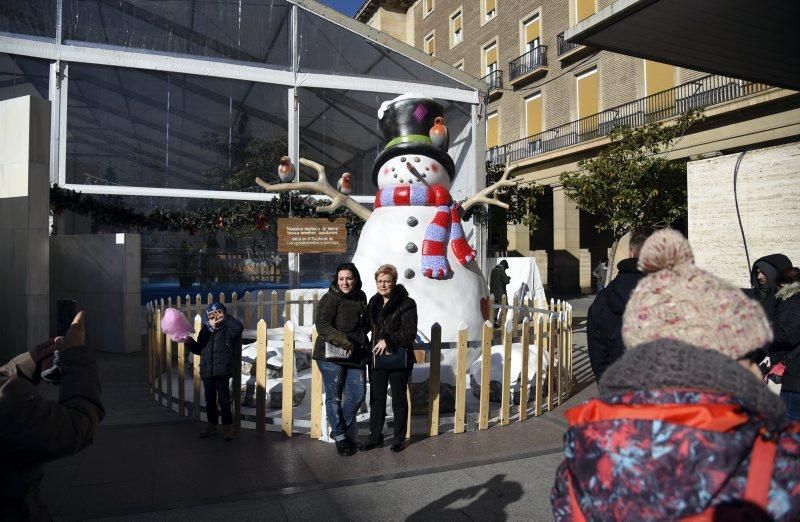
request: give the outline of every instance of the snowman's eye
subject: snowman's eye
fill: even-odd
[[[430,167],[426,166],[425,169],[426,170],[430,170]]]
[[[406,158],[405,157],[401,157],[400,160],[402,162],[406,162]]]
[[[414,163],[415,162],[419,163],[421,161],[419,157],[415,157],[414,159]]]

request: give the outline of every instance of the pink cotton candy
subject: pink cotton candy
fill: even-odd
[[[164,313],[161,323],[161,330],[165,333],[175,342],[185,342],[188,337],[194,333],[194,328],[182,313],[176,309],[172,308],[167,308]]]

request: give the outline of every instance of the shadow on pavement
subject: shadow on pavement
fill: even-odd
[[[407,521],[416,522],[434,520],[456,520],[465,518],[475,519],[476,515],[480,519],[491,513],[491,520],[506,520],[505,507],[521,498],[523,494],[523,488],[518,482],[506,481],[504,474],[498,474],[482,485],[472,486],[455,490],[408,516]],[[465,501],[469,501],[467,505],[463,505]]]

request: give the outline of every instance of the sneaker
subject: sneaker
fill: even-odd
[[[207,438],[211,437],[215,435],[217,431],[217,426],[214,424],[208,424],[200,431],[199,436],[201,438]]]
[[[234,433],[232,427],[232,425],[224,425],[223,428],[224,436],[224,440],[227,441],[232,441],[234,438]]]

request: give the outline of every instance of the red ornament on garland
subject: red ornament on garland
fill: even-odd
[[[262,213],[257,216],[257,228],[262,231],[266,231],[268,227],[268,219],[266,215]]]

